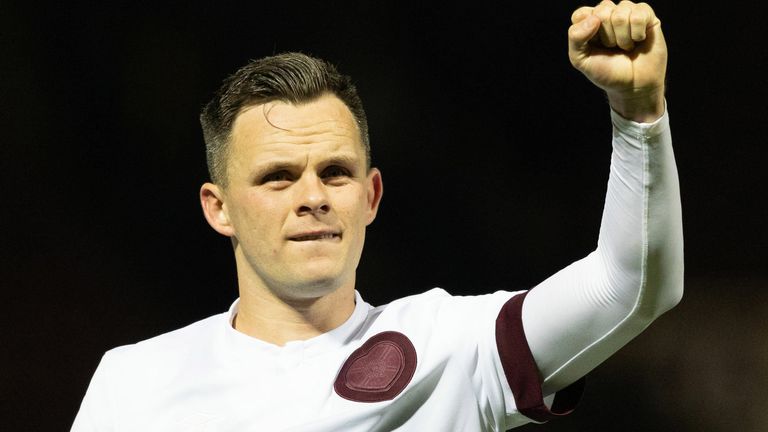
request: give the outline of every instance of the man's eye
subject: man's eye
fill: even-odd
[[[272,182],[290,181],[290,174],[286,171],[279,171],[268,174],[262,178],[261,182],[262,184]]]
[[[351,175],[350,171],[340,166],[330,166],[323,171],[323,178],[346,177],[352,176]]]

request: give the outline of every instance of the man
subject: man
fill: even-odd
[[[212,182],[203,185],[199,195],[208,224],[233,241],[240,295],[229,311],[156,338],[108,351],[98,367],[73,427],[73,431],[273,431],[503,430],[570,411],[581,390],[580,378],[641,332],[651,321],[676,304],[682,295],[682,236],[679,194],[664,99],[666,47],[658,19],[647,4],[605,2],[576,10],[568,33],[570,62],[608,95],[614,126],[611,172],[597,250],[527,292],[502,292],[476,297],[453,297],[438,289],[373,308],[355,290],[355,271],[362,252],[366,226],[374,220],[383,192],[381,173],[370,165],[366,117],[351,81],[323,61],[298,54],[285,54],[251,62],[228,79],[201,115]]]

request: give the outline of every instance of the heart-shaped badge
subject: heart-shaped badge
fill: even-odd
[[[404,334],[393,331],[387,331],[375,335],[368,340],[359,348],[353,352],[343,365],[334,383],[334,388],[337,394],[346,399],[358,402],[376,402],[390,400],[396,396],[408,385],[414,374],[417,360],[415,348],[411,342]]]

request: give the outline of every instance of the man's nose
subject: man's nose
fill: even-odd
[[[307,176],[299,181],[300,185],[298,189],[298,193],[296,211],[298,215],[325,214],[330,211],[330,205],[325,185],[320,177],[314,176]]]

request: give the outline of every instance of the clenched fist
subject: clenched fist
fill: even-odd
[[[624,117],[641,122],[653,121],[664,113],[664,87],[667,59],[667,49],[660,23],[653,10],[648,4],[625,1],[615,4],[611,1],[605,0],[595,7],[581,7],[572,14],[572,24],[568,31],[569,47],[569,57],[574,67],[580,71],[592,82],[607,93],[611,107]]]

